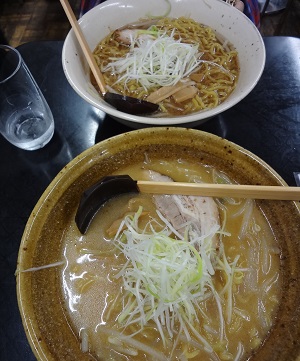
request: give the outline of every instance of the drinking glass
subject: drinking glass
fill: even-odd
[[[42,93],[19,53],[16,49],[6,45],[0,45],[0,132],[9,142],[18,147],[27,150],[35,150],[44,147],[52,138],[54,131],[54,121],[52,113]]]

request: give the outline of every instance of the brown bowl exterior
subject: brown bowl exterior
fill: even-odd
[[[84,152],[73,160],[59,173],[46,190],[35,207],[27,223],[20,246],[17,271],[57,262],[61,257],[61,246],[65,231],[73,222],[82,192],[104,176],[109,175],[119,169],[136,161],[142,161],[146,152],[153,158],[179,157],[185,159],[197,159],[202,163],[212,165],[225,172],[240,184],[286,185],[279,175],[263,161],[248,151],[222,138],[196,130],[181,128],[148,128],[122,134],[99,143]],[[252,361],[269,360],[296,360],[300,354],[300,211],[298,203],[289,201],[259,201],[259,205],[267,217],[281,246],[281,271],[283,276],[282,297],[275,323],[261,347],[250,357]],[[18,303],[24,327],[31,347],[38,360],[94,360],[93,356],[81,352],[79,340],[73,332],[63,303],[58,271],[55,267],[37,272],[16,273]]]

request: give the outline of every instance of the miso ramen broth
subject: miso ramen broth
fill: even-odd
[[[186,224],[182,236],[174,230],[161,212],[157,212],[157,206],[152,195],[138,194],[128,194],[108,201],[96,215],[86,235],[80,235],[75,226],[66,232],[63,255],[67,262],[61,276],[70,322],[81,343],[82,351],[92,353],[98,360],[156,360],[246,360],[254,350],[259,347],[273,324],[280,297],[279,248],[264,214],[252,200],[236,199],[209,199],[218,208],[218,215],[210,228],[198,243],[194,242],[195,230],[191,231],[190,224]],[[136,179],[149,179],[149,170],[169,176],[175,181],[206,182],[235,182],[224,174],[208,166],[185,161],[149,160],[120,170],[118,174],[128,174]],[[148,248],[138,248],[144,242]]]
[[[103,75],[109,91],[145,100],[159,105],[160,111],[157,116],[177,116],[213,108],[226,100],[236,86],[239,72],[238,54],[226,40],[221,40],[210,27],[200,24],[190,18],[182,17],[176,18],[149,19],[125,26],[112,32],[101,41],[94,50],[94,57]],[[92,76],[92,83],[96,85]]]

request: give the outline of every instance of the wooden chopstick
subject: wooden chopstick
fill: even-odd
[[[137,181],[137,185],[141,193],[166,194],[195,195],[198,196],[225,197],[258,199],[281,200],[300,200],[300,187],[278,186],[247,185],[221,184],[190,183],[176,182],[164,182],[142,181]]]
[[[103,96],[106,94],[106,84],[103,76],[96,62],[92,52],[79,25],[74,13],[68,1],[66,0],[60,0],[62,6],[66,14],[74,32],[76,37],[83,52],[93,74]]]

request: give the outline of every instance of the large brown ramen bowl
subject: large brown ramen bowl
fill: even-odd
[[[100,143],[87,150],[70,162],[56,177],[39,200],[28,221],[20,246],[16,276],[18,301],[24,327],[31,347],[38,360],[99,360],[92,354],[81,351],[80,342],[67,313],[59,274],[61,267],[55,267],[29,272],[20,271],[54,263],[62,259],[62,244],[67,231],[74,226],[74,217],[83,191],[95,183],[104,176],[109,175],[135,162],[143,162],[146,153],[150,158],[167,158],[192,159],[206,165],[211,165],[224,172],[238,183],[286,186],[284,182],[276,172],[252,153],[222,138],[196,130],[179,128],[155,128],[134,131],[111,138]],[[300,216],[298,203],[289,201],[256,201],[268,220],[280,248],[281,296],[272,327],[259,347],[251,354],[246,355],[243,359],[260,360],[299,360],[300,348]]]

